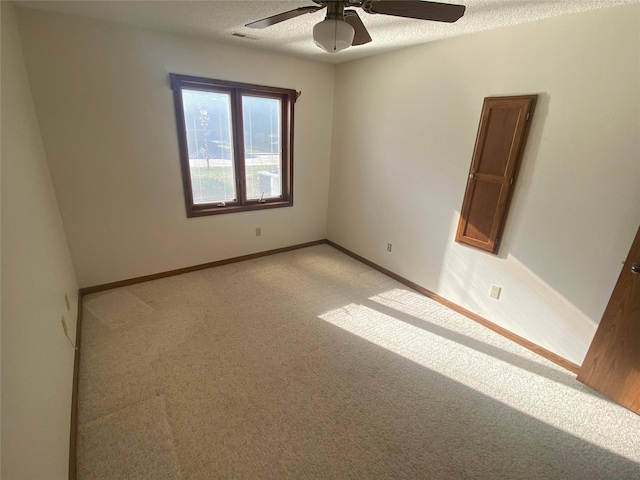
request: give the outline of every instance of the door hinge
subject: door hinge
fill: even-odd
[[[514,181],[514,178],[511,178],[509,184],[512,185],[513,185]]]
[[[527,112],[526,119],[527,122],[530,118],[530,112]]]

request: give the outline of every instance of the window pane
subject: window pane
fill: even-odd
[[[192,191],[194,204],[230,202],[236,199],[231,118],[231,101],[230,94],[219,92],[209,92],[183,89],[182,93]]]
[[[281,100],[278,99],[243,95],[242,99],[245,160],[247,199],[257,199],[281,196]]]

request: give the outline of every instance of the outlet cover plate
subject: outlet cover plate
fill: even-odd
[[[490,288],[489,296],[495,299],[499,299],[501,292],[501,287],[500,287],[496,285],[491,285],[491,290]]]

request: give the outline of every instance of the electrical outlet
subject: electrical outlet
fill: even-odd
[[[501,291],[501,287],[500,287],[496,285],[491,285],[491,290],[490,288],[489,296],[495,299],[499,299]]]
[[[258,227],[255,229],[255,233],[256,237],[260,237],[261,235],[261,227]]]
[[[391,252],[392,250],[392,245],[393,244],[389,243],[387,245],[387,252]]]
[[[65,294],[64,298],[67,310],[70,311],[70,303],[67,295]]]
[[[61,316],[61,322],[64,332],[64,334],[68,336],[68,329],[65,318],[64,316]]]

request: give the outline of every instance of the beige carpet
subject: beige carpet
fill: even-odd
[[[575,381],[574,375],[430,300],[328,246],[324,245],[85,296],[79,394],[78,479],[521,479],[640,479],[640,418]]]

